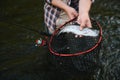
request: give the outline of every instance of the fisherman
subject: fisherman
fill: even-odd
[[[68,21],[76,17],[77,17],[77,23],[80,24],[80,29],[81,31],[84,27],[88,27],[90,28],[92,27],[89,15],[89,13],[91,6],[92,2],[94,2],[94,0],[46,0],[46,2],[44,6],[44,21],[48,31],[50,34],[54,32],[54,31],[57,27],[56,25],[60,23],[61,24],[65,23],[65,21]],[[62,17],[62,12],[63,12],[63,16]],[[62,19],[60,18],[64,18]],[[62,20],[62,22],[60,21]],[[67,15],[64,15],[65,14]]]

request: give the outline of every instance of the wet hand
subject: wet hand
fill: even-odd
[[[79,14],[77,21],[79,25],[80,23],[80,30],[81,30],[86,27],[91,28],[92,27],[91,22],[89,16],[90,15],[86,12],[87,13],[80,13],[80,16]]]

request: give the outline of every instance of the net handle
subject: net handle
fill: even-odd
[[[51,44],[52,41],[54,36],[58,33],[60,29],[66,25],[67,23],[71,23],[70,22],[75,20],[76,18],[75,16],[75,18],[68,21],[61,26],[56,30],[55,30],[53,34],[51,35],[50,40],[48,44],[48,47],[51,54],[58,56],[64,57],[77,56],[84,54],[85,54],[92,51],[99,46],[102,40],[102,28],[100,24],[98,24],[100,23],[92,19],[95,23],[96,22],[99,28],[100,32],[99,36],[100,34],[100,36],[97,43],[91,48],[85,51],[78,52],[73,54],[65,53],[66,54],[56,52],[52,49]]]

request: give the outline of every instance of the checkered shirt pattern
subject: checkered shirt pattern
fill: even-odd
[[[52,5],[51,6],[51,1],[53,0],[46,0],[46,2],[44,6],[44,20],[46,27],[47,27],[53,30],[57,28],[56,27],[55,23],[57,19],[58,18],[60,13],[60,9]],[[78,1],[80,0],[68,0],[68,5],[69,5],[76,9],[77,11],[78,9]],[[91,1],[94,2],[94,0]]]

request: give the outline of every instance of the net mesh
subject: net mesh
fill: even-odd
[[[64,56],[60,56],[52,55],[53,62],[58,69],[60,69],[60,71],[69,73],[78,72],[85,72],[89,73],[93,72],[99,68],[98,59],[98,57],[100,49],[100,45],[93,50],[84,54],[79,55],[75,56],[66,57]],[[86,36],[79,37],[75,37],[75,34],[71,33],[70,33],[64,32],[66,33],[62,33],[58,35],[56,34],[53,38],[51,44],[51,46],[53,50],[54,51],[60,54],[72,54],[80,52],[83,52],[91,48],[97,43],[100,36],[100,35],[96,37]]]

